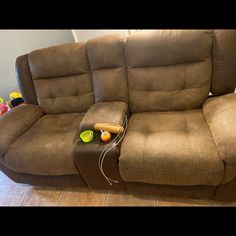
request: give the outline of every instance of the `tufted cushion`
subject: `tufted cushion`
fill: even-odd
[[[199,30],[157,30],[148,32],[140,32],[130,35],[126,42],[126,52],[128,72],[129,92],[129,101],[131,112],[170,110],[184,110],[200,108],[208,96],[210,90],[211,76],[211,56],[212,36],[211,31]]]
[[[51,47],[34,51],[29,54],[29,63],[33,81],[38,101],[38,103],[45,113],[62,113],[85,112],[94,102],[92,83],[90,75],[90,70],[87,58],[86,49],[86,45],[83,43],[76,43],[72,44],[68,44]]]
[[[11,145],[4,159],[4,165],[10,169],[18,173],[24,173],[36,175],[67,175],[78,174],[78,171],[73,161],[73,148],[76,141],[78,140],[80,123],[83,117],[84,113],[69,113],[65,114],[51,114],[45,115],[41,118],[28,130]]]
[[[30,104],[26,104],[15,107],[0,117],[0,128],[1,126],[0,133],[0,157],[5,155],[8,149],[12,143],[16,140],[23,134],[42,116],[43,116],[43,113],[39,106]]]
[[[122,101],[127,102],[128,98],[127,77],[126,71],[125,56],[125,47],[124,43],[125,39],[124,35],[119,34],[98,37],[88,41],[87,45],[88,57],[92,72],[94,92],[96,102],[103,102]]]
[[[206,101],[203,106],[203,111],[217,146],[220,154],[223,160],[228,164],[235,165],[236,163],[236,121],[235,123],[236,115],[236,95],[234,92],[233,94],[229,94],[221,96],[211,98]]]
[[[119,167],[122,178],[128,182],[138,182],[154,184],[181,185],[218,185],[222,180],[224,176],[224,164],[218,153],[204,116],[201,109],[196,110],[177,112],[150,112],[133,114],[130,119],[128,130],[121,147],[121,154],[119,160]]]
[[[213,73],[212,80],[211,91],[213,95],[221,95],[233,92],[235,90],[236,82],[236,65],[235,67],[236,61],[236,30],[213,30],[213,46],[212,50],[213,68]]]

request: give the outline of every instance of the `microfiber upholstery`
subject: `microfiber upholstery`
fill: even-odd
[[[21,173],[37,175],[46,175],[50,176],[63,175],[69,175],[78,174],[78,171],[73,161],[73,147],[79,136],[79,126],[84,114],[68,113],[66,114],[51,114],[45,115],[40,119],[26,132],[11,145],[6,154],[4,160],[4,165],[17,173]]]
[[[212,94],[217,96],[226,94],[234,92],[236,85],[236,66],[235,68],[236,62],[236,30],[215,30],[211,33],[213,33],[213,45],[212,49],[213,73],[212,79],[211,90]]]
[[[28,54],[24,54],[26,55],[19,56],[16,60],[15,64],[16,76],[17,82],[20,89],[23,97],[24,97],[24,102],[28,104],[31,104],[38,105],[37,99],[34,87],[30,70],[29,65],[28,58]]]
[[[94,129],[94,124],[99,123],[110,123],[118,125],[123,125],[125,117],[126,114],[128,109],[128,105],[126,103],[122,102],[102,102],[92,105],[90,108],[86,113],[81,122],[80,126],[80,130],[82,131],[88,129]]]
[[[128,92],[127,77],[125,55],[125,36],[121,34],[115,34],[113,35],[103,36],[92,39],[87,42],[87,51],[90,65],[92,73],[94,92],[96,102],[106,102],[119,101],[128,102]]]
[[[210,90],[211,80],[211,58],[212,36],[211,31],[203,30],[160,30],[158,31],[148,31],[132,34],[127,38],[126,45],[126,50],[129,90],[129,104],[131,112],[158,111],[187,110],[200,108],[208,96]]]
[[[121,154],[119,160],[119,167],[122,178],[127,182],[137,182],[155,184],[180,185],[218,185],[222,180],[224,176],[224,164],[219,155],[216,148],[212,137],[201,109],[195,110],[176,112],[154,112],[136,113],[132,115],[129,121],[129,127],[121,147]]]
[[[89,186],[95,189],[126,189],[134,192],[140,190],[155,194],[164,193],[182,196],[186,193],[190,196],[205,196],[218,199],[235,199],[236,173],[236,94],[228,94],[234,91],[236,83],[236,30],[142,30],[126,36],[119,34],[97,37],[86,42],[70,43],[36,50],[17,58],[15,66],[18,84],[27,104],[15,108],[0,117],[0,169],[11,176],[19,176],[19,181],[34,184],[54,185],[58,176],[56,186],[67,183],[74,185]],[[104,145],[96,135],[93,143],[84,145],[79,138],[80,131],[91,127],[97,122],[122,123],[126,114],[129,118],[127,131],[123,140],[104,160],[104,173],[112,179],[116,174],[118,183],[110,186],[98,168],[99,151]]]
[[[236,106],[236,93],[232,94],[229,94],[209,99],[204,103],[203,110],[209,126],[211,131],[222,159],[228,164],[232,165],[236,165]]]
[[[94,102],[93,90],[86,50],[86,43],[75,43],[73,44],[66,44],[33,51],[28,56],[29,64],[35,90],[39,106],[40,106],[45,113],[51,114],[60,113],[68,113],[85,112]]]
[[[43,116],[43,112],[40,108],[39,106],[35,105],[28,104],[24,104],[14,108],[6,113],[2,116],[0,116],[0,160],[3,158],[11,144],[14,142],[32,126],[39,118]]]

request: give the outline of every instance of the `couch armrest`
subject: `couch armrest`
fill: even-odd
[[[128,107],[126,103],[124,102],[101,102],[93,105],[92,105],[86,113],[81,122],[80,127],[80,131],[87,130],[85,129],[90,129],[94,130],[94,124],[99,123],[111,123],[119,125],[123,125],[123,123]]]
[[[0,117],[0,156],[2,156],[3,157],[6,153],[10,145],[35,123],[43,114],[43,112],[40,108],[40,107],[36,105],[25,104],[14,108]]]
[[[203,104],[203,111],[207,122],[209,127],[222,160],[229,164],[236,164],[236,94],[229,94],[221,96],[210,98]]]

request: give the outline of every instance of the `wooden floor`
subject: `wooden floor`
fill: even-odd
[[[91,191],[87,189],[54,188],[40,187],[32,187],[27,185],[21,184],[17,184],[11,180],[0,171],[0,206],[236,206],[236,202],[218,202],[202,200],[179,199],[159,197],[157,196],[144,196],[140,195],[134,196],[126,193],[101,191],[97,192]]]

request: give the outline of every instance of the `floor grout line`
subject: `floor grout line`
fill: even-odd
[[[107,202],[109,193],[109,191],[108,189],[106,194],[104,206],[106,207],[107,206]]]
[[[5,186],[8,188],[7,186],[12,187],[17,187],[17,186],[21,187],[25,187],[25,191],[23,188],[22,194],[18,201],[15,202],[14,206],[21,206],[21,205],[26,198],[27,194],[31,194],[28,192],[35,187],[27,184],[19,183],[14,183],[5,182],[7,183],[2,182],[1,184],[0,182],[0,186]],[[112,192],[113,191],[106,190],[105,193],[105,195],[103,199],[103,206],[105,207],[109,207],[109,197],[111,196]],[[60,195],[56,204],[56,206],[62,206],[60,205],[62,202],[63,198],[68,190],[68,188],[61,188],[60,187],[61,191]],[[234,206],[230,204],[228,204],[230,205],[222,203],[222,204],[216,202],[212,200],[208,202],[207,206],[217,207],[224,206]],[[154,206],[156,207],[160,206],[160,197],[157,195],[155,195],[154,198]],[[122,194],[120,195],[125,195],[128,193],[124,192],[117,192]],[[202,206],[206,206],[200,202],[201,203],[197,203],[197,205]],[[47,187],[42,187],[43,189],[47,189]],[[194,206],[196,205],[195,203]]]
[[[65,193],[67,189],[66,187],[62,192],[59,199],[57,206],[60,206],[61,201],[64,196]]]
[[[159,206],[159,200],[157,194],[155,197],[155,206]]]
[[[21,206],[21,204],[23,201],[30,188],[30,185],[25,191],[25,192],[22,197],[19,201],[17,205],[17,206]]]

